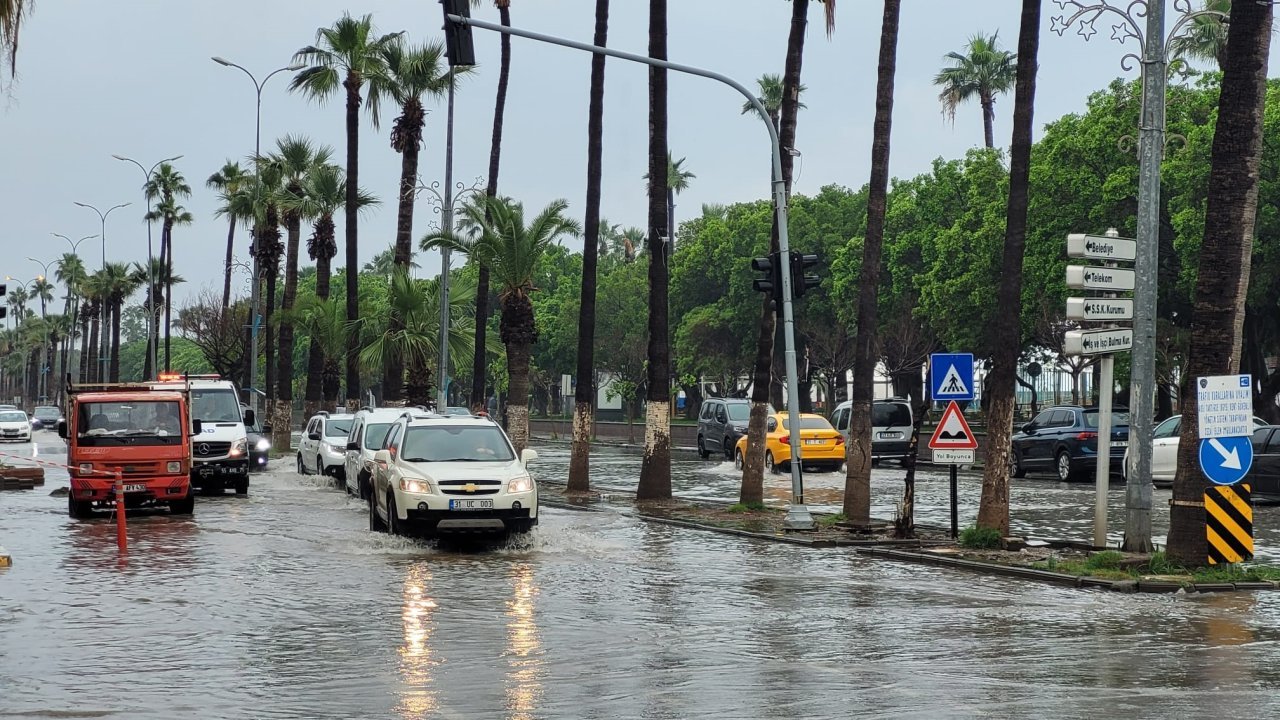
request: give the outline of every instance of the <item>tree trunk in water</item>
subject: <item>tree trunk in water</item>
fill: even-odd
[[[851,398],[850,435],[846,450],[846,481],[843,500],[843,511],[848,522],[858,526],[870,524],[870,487],[872,462],[871,413],[874,390],[874,376],[878,358],[876,337],[881,258],[884,233],[890,152],[890,143],[899,19],[900,0],[886,0],[883,13],[878,69],[867,213],[867,222],[859,284],[854,361]]]
[[[359,277],[358,252],[358,183],[360,82],[358,78],[349,74],[343,83],[347,93],[346,102],[346,133],[347,137],[346,160],[345,234],[346,288],[345,305],[347,322],[354,326],[359,317],[358,281]],[[359,408],[360,382],[358,361],[359,345],[359,334],[351,331],[347,339],[346,370],[346,403],[348,412],[354,412]]]
[[[529,395],[529,369],[530,347],[520,342],[512,342],[507,344],[509,376],[509,395],[507,409],[507,429],[518,456],[528,445]]]
[[[232,217],[229,222],[224,270],[224,277],[222,307],[229,310],[230,304],[230,299],[232,268],[232,263],[234,255],[234,239],[236,223],[236,219]]]
[[[484,410],[486,406],[487,351],[486,346],[489,311],[490,274],[487,266],[481,264],[478,271],[474,337],[474,349],[472,373],[471,405],[473,409]],[[503,127],[511,59],[510,36],[503,33],[500,40],[500,65],[494,112],[486,196],[492,198],[497,196]],[[510,15],[508,6],[502,4],[499,8],[500,24],[505,27],[510,27]]]
[[[1027,220],[1030,154],[1032,147],[1033,114],[1040,20],[1041,0],[1022,0],[1010,164],[1010,181],[1000,285],[997,294],[997,305],[1002,311],[997,314],[991,329],[995,351],[987,388],[990,398],[987,441],[984,459],[983,484],[977,526],[997,530],[1003,535],[1009,531],[1009,497],[1010,447],[1015,399],[1016,364],[1021,345],[1020,315],[1021,310],[1022,270]]]
[[[603,106],[605,70],[605,55],[593,55],[590,85],[586,206],[584,220],[584,242],[577,351],[575,400],[572,427],[573,431],[567,491],[577,493],[588,492],[590,485],[590,448],[595,400],[593,391],[596,294],[602,173]],[[593,44],[604,47],[607,42],[609,0],[596,0],[595,26]]]
[[[1204,236],[1196,287],[1182,406],[1182,419],[1167,548],[1170,559],[1190,567],[1206,565],[1208,549],[1202,496],[1207,484],[1198,466],[1198,409],[1194,382],[1197,377],[1235,373],[1240,363],[1242,329],[1256,215],[1266,73],[1272,27],[1272,5],[1240,2],[1233,3],[1212,152]]]
[[[914,538],[914,521],[915,475],[918,462],[920,429],[928,409],[928,403],[925,398],[917,393],[913,406],[913,424],[907,454],[903,461],[903,466],[905,470],[903,498],[895,522],[895,538]]]
[[[663,241],[667,224],[668,147],[667,136],[667,76],[664,68],[649,67],[649,164],[648,205],[649,293],[647,393],[645,444],[637,493],[638,500],[671,498],[670,437],[670,403],[669,394],[670,372],[668,321],[668,289],[669,277]],[[667,58],[667,0],[650,0],[649,57],[659,59]]]
[[[291,314],[296,301],[301,218],[296,213],[288,213],[285,218],[287,234],[285,276],[285,284],[281,306],[282,316],[279,325],[279,342],[280,346],[276,374],[276,399],[273,415],[272,447],[286,453],[290,451],[291,435],[293,372],[293,360],[295,345],[295,333],[294,322]]]

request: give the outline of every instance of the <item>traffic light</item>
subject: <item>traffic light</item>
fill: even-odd
[[[476,65],[471,27],[466,24],[450,21],[447,15],[455,15],[470,19],[470,0],[441,0],[445,17],[443,30],[445,34],[446,51],[449,67],[466,66],[472,66]]]
[[[819,262],[819,256],[815,254],[806,254],[796,251],[790,251],[790,269],[793,297],[798,298],[804,295],[807,289],[820,287],[821,279],[817,274],[808,274],[807,270],[813,267],[816,271],[816,266]]]
[[[772,252],[768,256],[752,258],[751,266],[754,271],[762,273],[762,277],[753,279],[752,286],[755,291],[767,293],[775,304],[775,310],[780,313],[782,305],[782,282],[780,256],[778,252]]]

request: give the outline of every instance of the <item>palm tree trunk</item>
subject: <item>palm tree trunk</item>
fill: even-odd
[[[101,314],[95,306],[90,323],[90,352],[86,354],[85,360],[88,366],[88,370],[87,375],[89,383],[96,383],[101,382],[98,371],[100,366],[96,357],[88,357],[91,355],[96,355],[99,351],[99,330]]]
[[[403,397],[408,405],[425,406],[432,402],[432,376],[427,359],[424,355],[415,352],[410,356],[409,365],[408,382],[403,381],[404,387]]]
[[[171,310],[173,267],[172,219],[166,219],[166,227],[162,241],[163,247],[162,252],[165,256],[164,265],[165,277],[163,278],[164,284],[164,367],[166,371],[171,371]]]
[[[77,378],[77,383],[92,382],[89,367],[89,348],[93,342],[90,333],[91,317],[92,313],[88,312],[91,308],[90,304],[85,304],[79,309],[81,330],[80,335],[80,351]]]
[[[291,433],[293,368],[293,361],[295,342],[294,324],[291,314],[295,304],[297,292],[297,275],[301,219],[296,213],[289,213],[285,219],[287,238],[285,261],[285,283],[282,302],[282,316],[279,325],[279,340],[280,348],[277,371],[276,397],[272,415],[272,446],[284,452],[290,451]]]
[[[670,396],[670,347],[668,331],[668,266],[665,261],[663,238],[667,223],[666,193],[668,181],[667,102],[667,76],[664,68],[649,67],[649,172],[648,203],[649,295],[646,439],[637,494],[638,500],[671,498]],[[650,0],[649,57],[667,59],[667,0]]]
[[[111,326],[111,347],[109,365],[109,374],[110,382],[119,382],[120,378],[120,326],[123,301],[113,299],[110,306]]]
[[[880,287],[880,272],[888,187],[891,128],[899,22],[900,0],[886,0],[883,13],[878,68],[867,212],[867,222],[859,284],[851,407],[850,439],[846,449],[846,481],[843,500],[843,512],[850,523],[864,526],[870,523],[871,430],[871,415],[874,386],[874,374],[879,357],[876,340],[878,300]]]
[[[1015,395],[1016,364],[1021,348],[1021,310],[1022,270],[1027,222],[1030,155],[1032,147],[1033,117],[1041,5],[1041,0],[1023,0],[1019,40],[1010,163],[1010,180],[1000,286],[997,292],[997,306],[1001,308],[991,329],[991,337],[1001,339],[994,343],[993,365],[985,386],[989,394],[988,434],[984,462],[983,484],[977,525],[1007,534],[1009,527],[1009,458]]]
[[[323,398],[323,381],[325,366],[325,357],[319,340],[312,336],[308,358],[307,377],[304,395],[304,416],[309,419],[320,409]],[[329,298],[330,290],[331,259],[322,251],[316,258],[317,277],[316,284],[316,296],[323,300]]]
[[[224,278],[222,302],[222,306],[224,310],[230,308],[231,277],[232,275],[232,263],[234,255],[234,238],[236,226],[236,218],[232,216],[229,222],[224,269]]]
[[[409,273],[410,267],[414,207],[417,191],[419,145],[417,141],[406,143],[402,151],[402,164],[394,259],[395,267]],[[400,353],[388,353],[383,370],[382,389],[383,403],[394,406],[404,399],[405,385],[405,362]],[[398,313],[391,313],[389,326],[393,335],[404,331],[406,320]],[[421,108],[417,108],[417,117],[421,117]],[[411,108],[406,107],[405,115],[411,112]]]
[[[359,77],[349,73],[344,82],[346,93],[346,133],[347,137],[346,168],[347,179],[345,204],[346,317],[349,324],[357,323],[359,313],[358,283],[359,279],[358,250],[358,182],[360,82]],[[359,408],[360,384],[358,359],[359,347],[359,334],[352,331],[347,339],[346,376],[346,402],[348,411],[354,412]]]
[[[486,336],[489,314],[490,274],[487,266],[480,264],[478,271],[475,316],[472,386],[470,402],[473,409],[484,410],[486,403],[486,386],[487,364]],[[495,101],[486,196],[492,198],[497,196],[504,117],[511,61],[510,35],[502,34],[500,41],[500,67]],[[499,5],[500,25],[510,27],[509,6]]]
[[[1222,80],[1218,119],[1213,141],[1204,237],[1195,295],[1187,371],[1184,378],[1183,417],[1166,552],[1173,561],[1196,568],[1207,563],[1207,544],[1202,503],[1206,482],[1197,465],[1197,416],[1196,393],[1187,385],[1197,377],[1235,373],[1239,366],[1244,305],[1249,284],[1252,237],[1256,219],[1267,62],[1272,29],[1272,4],[1233,2]]]
[[[517,455],[528,446],[529,434],[529,378],[530,346],[523,342],[508,342],[506,346],[509,372],[508,401],[506,409],[507,417],[507,429]]]
[[[980,102],[983,115],[985,147],[989,149],[994,147],[993,127],[994,117],[994,97],[983,97]]]
[[[275,328],[273,321],[275,307],[278,272],[279,268],[275,267],[267,267],[265,311],[263,316],[265,353],[265,370],[264,387],[267,394],[266,402],[268,407],[273,407],[276,396],[276,370],[277,348],[275,338]]]
[[[767,297],[763,303],[759,322],[752,390],[752,405],[749,418],[747,452],[744,458],[739,501],[746,504],[763,502],[764,443],[767,412],[773,376],[771,371],[777,327],[775,310]],[[792,0],[792,13],[784,69],[782,102],[778,122],[779,141],[782,152],[780,160],[784,184],[789,196],[792,178],[793,156],[787,151],[794,146],[799,107],[798,94],[800,84],[809,0]],[[770,237],[770,253],[779,251],[779,231],[775,214]]]
[[[603,107],[605,69],[605,55],[593,55],[590,85],[586,206],[584,221],[585,231],[578,331],[575,399],[571,453],[567,490],[574,493],[588,492],[590,485],[590,444],[594,415],[595,396],[593,391],[595,326],[602,170]],[[609,0],[596,0],[595,26],[593,44],[604,47],[607,43]]]

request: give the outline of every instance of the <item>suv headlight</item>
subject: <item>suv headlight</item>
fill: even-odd
[[[264,437],[261,437],[257,442],[255,447],[257,451],[264,452],[269,450],[271,446],[270,441]]]
[[[508,485],[507,492],[512,493],[519,493],[528,492],[533,489],[533,482],[530,476],[526,476],[518,477],[511,480]]]
[[[407,478],[401,477],[399,483],[400,489],[405,492],[423,494],[429,494],[433,491],[430,482],[423,479]]]
[[[229,455],[232,457],[237,457],[243,455],[247,452],[247,438],[241,437],[232,444]]]

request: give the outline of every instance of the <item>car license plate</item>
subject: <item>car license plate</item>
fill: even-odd
[[[148,488],[144,485],[140,484],[131,484],[123,486],[126,493],[139,492],[146,492]]]
[[[895,432],[882,432],[878,434],[881,439],[901,439],[904,435],[900,432],[893,431]]]
[[[490,499],[462,499],[458,500],[450,500],[449,507],[450,510],[484,510],[493,509],[495,503]]]
[[[205,466],[198,469],[198,473],[200,477],[207,477],[211,476],[214,472],[213,468]]]
[[[1110,446],[1114,448],[1127,448],[1127,441],[1111,441]]]
[[[814,438],[804,439],[804,445],[819,445],[824,444],[825,440]]]

